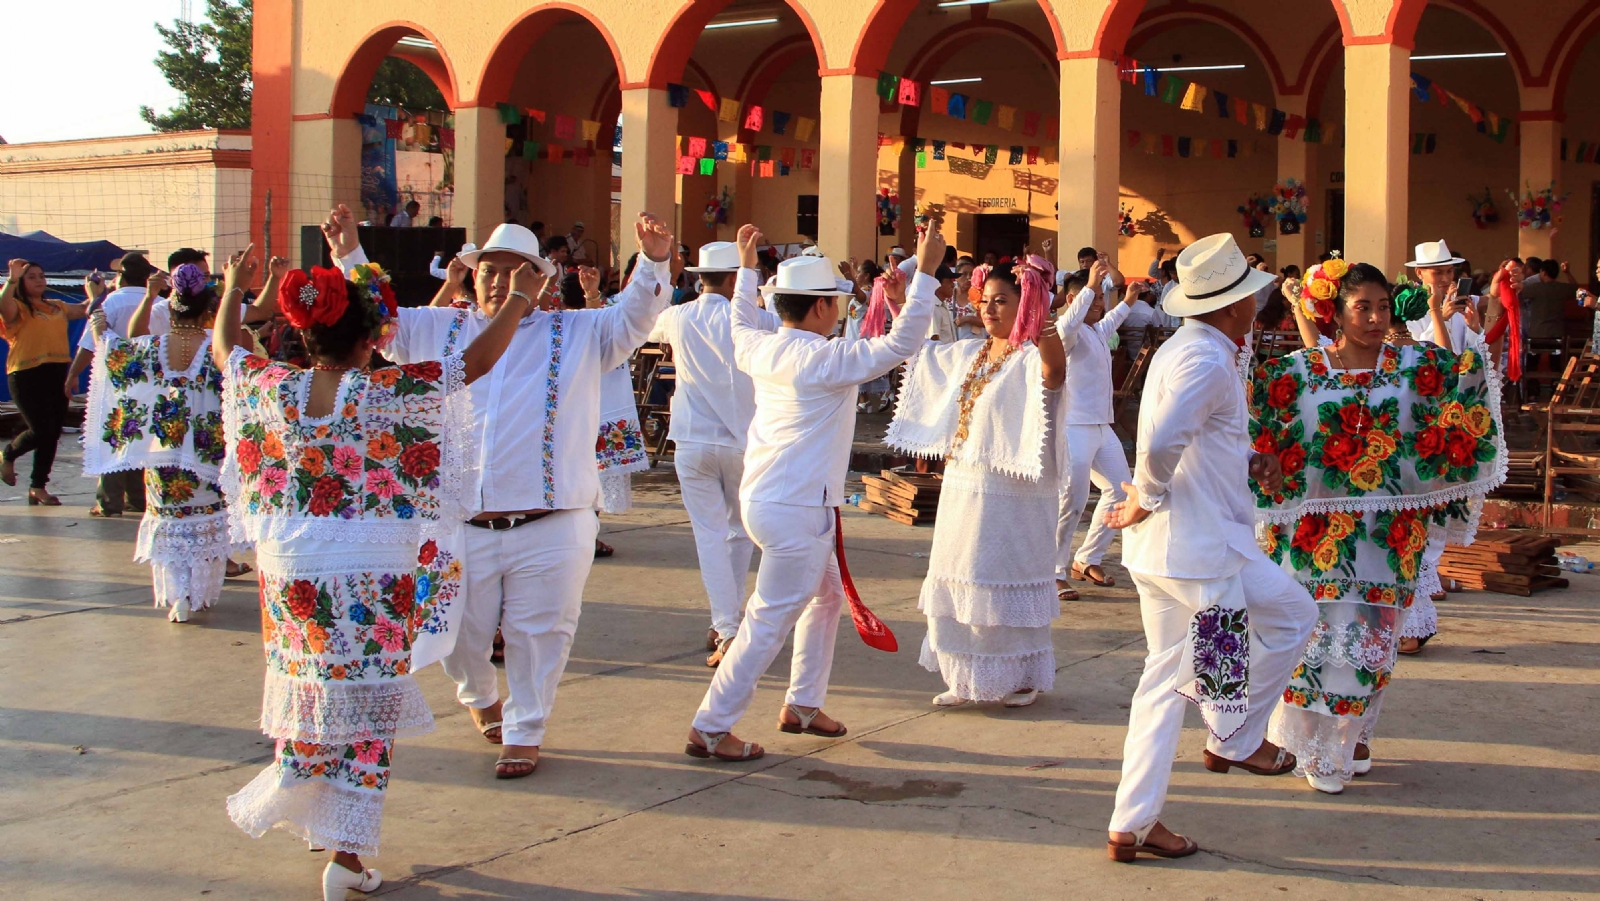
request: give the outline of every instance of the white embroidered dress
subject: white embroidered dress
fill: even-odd
[[[900,400],[885,443],[917,456],[947,459],[927,573],[917,604],[930,623],[919,660],[925,668],[941,674],[951,692],[964,699],[990,702],[1022,689],[1050,690],[1054,685],[1055,665],[1049,627],[1060,611],[1054,587],[1055,524],[1058,516],[1058,474],[1054,453],[1047,452],[1052,428],[1038,349],[1031,345],[1014,352],[973,403],[966,439],[957,442],[958,408],[964,382],[986,346],[985,341],[960,341],[952,344],[924,346],[909,362]]]
[[[459,579],[459,563],[437,545],[460,526],[463,475],[477,454],[461,356],[343,375],[331,414],[316,419],[305,414],[312,373],[235,349],[225,373],[224,415],[229,454],[222,472],[234,539],[255,544],[261,575],[262,625],[267,661],[261,728],[276,741],[276,759],[227,803],[229,816],[253,837],[279,827],[331,850],[376,854],[394,739],[431,732],[432,715],[413,677],[413,637],[440,633],[453,605],[434,582]]]
[[[83,436],[85,475],[143,469],[148,503],[140,525],[134,561],[151,564],[155,606],[166,607],[184,600],[191,609],[207,608],[219,600],[231,547],[222,494],[217,482],[224,453],[221,374],[211,359],[209,330],[194,357],[181,371],[167,367],[168,336],[146,336],[128,341],[109,331],[102,336],[94,359]]]

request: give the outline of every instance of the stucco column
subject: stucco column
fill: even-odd
[[[1307,234],[1316,230],[1318,222],[1323,220],[1325,212],[1319,207],[1321,201],[1309,180],[1309,145],[1304,141],[1302,132],[1292,139],[1286,136],[1279,136],[1277,148],[1277,180],[1281,183],[1292,177],[1306,185],[1307,222],[1302,224],[1299,233],[1289,235],[1278,234],[1275,267],[1277,271],[1290,264],[1304,268],[1306,258]],[[1290,114],[1304,116],[1306,108],[1306,96],[1280,96],[1277,106]]]
[[[879,104],[875,78],[848,75],[830,75],[821,77],[819,173],[819,246],[827,256],[836,260],[852,257],[865,260],[876,258],[875,203],[877,176],[877,143]]]
[[[362,219],[360,180],[361,126],[354,118],[323,118],[293,122],[290,145],[294,176],[272,191],[272,254],[286,257],[299,266],[317,265],[318,259],[302,260],[300,252],[300,227],[320,223],[334,204],[345,203]],[[264,254],[267,248],[258,247]]]
[[[1410,50],[1395,44],[1362,44],[1345,46],[1346,115],[1345,130],[1345,260],[1371,263],[1386,273],[1395,273],[1410,258],[1407,252],[1407,229],[1408,219]]]
[[[1556,195],[1561,195],[1560,172],[1560,145],[1562,137],[1562,127],[1556,113],[1548,111],[1524,112],[1520,116],[1520,171],[1517,189],[1519,196],[1526,190],[1539,191],[1555,183]],[[1555,238],[1558,228],[1526,229],[1518,228],[1518,255],[1525,258],[1530,255],[1545,259],[1556,257]],[[1510,218],[1514,220],[1516,210],[1512,210]],[[1574,272],[1581,278],[1585,273]]]
[[[667,91],[659,89],[637,88],[622,91],[623,137],[619,259],[625,259],[638,249],[634,223],[639,213],[650,212],[670,225],[676,221],[677,177],[676,173],[678,110],[670,105]]]
[[[1083,58],[1060,61],[1059,204],[1058,256],[1065,262],[1079,247],[1092,246],[1116,259],[1118,251],[1118,218],[1120,162],[1120,90],[1115,61],[1096,58]]]
[[[453,226],[465,228],[467,241],[482,245],[493,229],[505,220],[505,129],[496,106],[463,108],[456,111],[455,194],[453,202]]]

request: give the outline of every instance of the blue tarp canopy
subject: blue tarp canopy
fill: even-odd
[[[112,262],[125,254],[123,249],[108,241],[69,243],[43,232],[33,232],[26,236],[0,235],[0,260],[23,259],[38,263],[49,273],[86,272],[97,269],[104,271],[109,269]]]

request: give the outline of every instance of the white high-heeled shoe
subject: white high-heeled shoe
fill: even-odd
[[[933,703],[937,706],[942,707],[953,707],[965,705],[970,702],[951,691],[947,691],[938,695],[933,699]]]
[[[178,623],[184,623],[188,622],[191,610],[187,598],[180,598],[173,602],[169,609],[168,617],[169,622]]]
[[[1320,792],[1331,794],[1341,794],[1344,788],[1344,782],[1337,776],[1319,776],[1308,772],[1306,777],[1310,786]]]
[[[1003,700],[1004,706],[1008,708],[1019,708],[1028,706],[1034,703],[1042,692],[1036,689],[1009,693]]]
[[[1366,759],[1356,759],[1352,762],[1354,767],[1353,772],[1355,776],[1362,776],[1366,775],[1371,771],[1373,762],[1370,756]]]
[[[377,889],[382,883],[381,873],[373,869],[365,869],[358,873],[350,870],[330,860],[323,873],[322,885],[324,901],[345,901],[347,890],[353,889],[365,893],[369,893]]]

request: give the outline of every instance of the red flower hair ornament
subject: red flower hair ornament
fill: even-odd
[[[313,267],[309,276],[303,270],[295,269],[288,273],[279,290],[279,308],[292,326],[302,329],[315,325],[331,326],[342,318],[349,302],[344,274],[335,268]]]

